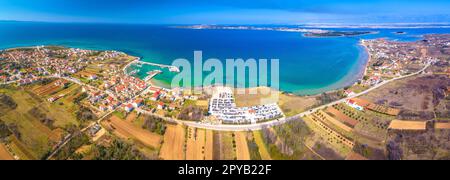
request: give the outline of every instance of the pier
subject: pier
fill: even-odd
[[[162,68],[168,68],[170,72],[174,72],[179,73],[180,71],[180,69],[178,67],[174,66],[160,64],[147,62],[142,61],[141,62],[139,58],[127,64],[123,69],[124,74],[132,75],[133,73],[137,73],[134,71],[127,73],[127,68],[131,66],[133,64],[138,64],[138,66],[142,66],[144,64],[148,65],[155,66]],[[162,72],[162,71],[158,73],[157,74],[163,73]],[[153,74],[152,78],[154,76]]]
[[[168,68],[170,72],[180,72],[179,68],[175,66],[166,65],[154,63],[140,61],[136,61],[135,63],[140,64],[144,64],[148,65],[157,66],[163,68]]]
[[[149,75],[143,80],[147,82],[148,82],[152,79],[154,79],[152,78],[159,74],[163,72],[159,70],[153,70],[155,71],[151,71],[147,73]]]

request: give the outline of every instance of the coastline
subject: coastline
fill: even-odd
[[[346,75],[336,82],[327,86],[315,89],[301,90],[296,91],[298,92],[284,91],[281,89],[276,90],[281,93],[298,96],[314,96],[319,95],[323,93],[327,93],[334,92],[340,90],[345,87],[352,85],[364,76],[366,72],[368,63],[370,60],[370,55],[368,55],[368,49],[361,41],[356,45],[360,48],[358,58],[355,62],[355,66],[350,69],[356,68],[356,70],[352,70]],[[159,80],[157,76],[147,81],[151,86],[159,87],[167,89],[172,89],[170,86],[171,83],[160,79]],[[124,66],[123,70],[124,74],[130,75],[129,71],[130,73],[135,67],[131,66],[139,61],[142,61],[143,57],[139,57],[131,54],[125,53],[130,56],[135,57],[135,59]],[[38,46],[24,46],[22,47],[17,47],[5,49],[2,50],[7,50],[25,48],[32,48]],[[80,47],[75,47],[55,45],[37,45],[40,46],[50,46],[68,48],[78,48]],[[259,86],[255,87],[247,87],[244,89],[261,88],[265,88],[265,86]],[[149,75],[147,75],[143,78],[136,75],[132,75],[139,78],[143,80]],[[102,49],[89,49],[87,50],[106,51]],[[367,57],[363,55],[360,54],[367,54]],[[122,51],[118,51],[118,52],[126,53]],[[194,89],[199,87],[193,87]],[[112,51],[117,51],[116,49]],[[203,88],[208,88],[207,86]]]
[[[286,93],[291,94],[298,96],[312,96],[319,95],[323,93],[328,93],[337,91],[349,86],[353,85],[363,78],[366,72],[368,63],[369,63],[370,59],[370,55],[368,50],[360,41],[359,43],[355,45],[358,50],[358,55],[357,59],[350,69],[348,73],[338,80],[330,85],[319,88],[307,90],[298,90],[304,92],[303,94],[294,92],[289,92],[281,91]],[[309,93],[312,92],[314,93]]]
[[[367,74],[368,66],[371,61],[371,56],[368,48],[364,42],[366,40],[361,40],[359,45],[364,48],[364,52],[365,51],[367,55],[367,59],[365,64],[364,66],[364,70],[363,77]]]
[[[363,78],[367,70],[367,66],[370,61],[370,55],[368,50],[366,46],[360,41],[355,45],[358,49],[358,56],[356,61],[355,59],[355,64],[350,68],[349,72],[336,82],[324,87],[312,89],[301,89],[297,91],[284,91],[280,89],[276,90],[281,93],[293,95],[298,96],[314,96],[319,95],[323,93],[328,93],[337,91],[349,86],[353,85],[357,82]],[[172,83],[160,79],[159,80],[157,76],[148,81],[154,86],[161,87],[167,89],[171,89],[170,84]],[[259,86],[255,87],[247,87],[244,89],[261,88],[265,88],[265,86]],[[200,88],[202,87],[192,87],[192,89]],[[207,86],[202,88],[208,88]],[[232,86],[224,85],[230,87]]]
[[[370,35],[378,34],[381,32],[377,31],[370,31],[370,32],[362,34],[352,35],[348,35],[332,36],[321,36],[320,34],[318,35],[311,35],[311,33],[302,33],[302,37],[309,38],[339,38],[352,37],[356,37]]]

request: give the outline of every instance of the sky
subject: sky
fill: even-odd
[[[450,23],[450,0],[444,0],[0,0],[0,20],[33,21],[58,22],[84,22],[162,24],[294,24],[317,23],[443,23]]]

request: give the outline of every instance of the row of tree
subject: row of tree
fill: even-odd
[[[147,116],[146,116],[144,120],[144,125],[143,123],[142,128],[149,130],[151,132],[158,133],[156,134],[164,135],[164,134],[166,130],[166,125],[163,119],[155,116],[149,116],[151,115]]]

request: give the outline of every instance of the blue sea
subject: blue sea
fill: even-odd
[[[4,49],[24,46],[47,45],[58,45],[70,47],[100,50],[116,50],[140,57],[145,61],[164,64],[171,64],[175,59],[182,58],[193,61],[193,51],[203,51],[203,59],[214,58],[224,61],[229,58],[256,59],[280,59],[280,90],[301,95],[307,95],[316,94],[345,87],[352,84],[361,78],[363,69],[368,55],[359,44],[359,39],[387,38],[402,41],[412,41],[419,40],[423,34],[436,33],[450,33],[450,29],[439,28],[431,29],[335,29],[333,30],[362,31],[378,31],[380,33],[354,37],[326,38],[313,38],[303,37],[301,33],[291,32],[244,30],[214,30],[182,29],[164,25],[139,25],[105,24],[58,23],[16,22],[0,22],[0,49]],[[157,85],[168,86],[175,74],[164,69],[164,73],[155,77]],[[133,67],[141,70],[135,75],[142,78],[146,76],[147,72],[156,68],[148,65],[140,67]],[[398,31],[403,31],[407,34],[394,34]]]

